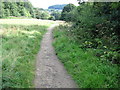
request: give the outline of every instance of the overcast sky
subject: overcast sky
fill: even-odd
[[[29,0],[35,8],[36,7],[47,9],[49,6],[57,4],[67,4],[71,3],[77,5],[78,5],[78,4],[77,0]]]

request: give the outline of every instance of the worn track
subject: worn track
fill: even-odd
[[[64,67],[61,62],[60,62],[55,54],[54,47],[53,49],[52,42],[53,40],[52,35],[52,31],[56,25],[52,25],[50,28],[49,27],[47,32],[43,37],[43,39],[41,43],[41,47],[39,52],[37,56],[36,67],[36,74],[34,82],[35,86],[35,88],[76,88],[76,84],[74,82],[68,74],[64,68]]]

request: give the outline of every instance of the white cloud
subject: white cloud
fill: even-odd
[[[29,0],[32,4],[34,7],[44,8],[48,8],[50,5],[61,4],[67,4],[72,3],[76,5],[78,5],[78,4],[77,0]]]

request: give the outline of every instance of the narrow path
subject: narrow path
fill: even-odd
[[[35,84],[35,88],[75,88],[76,86],[76,85],[69,75],[68,75],[61,62],[60,62],[55,54],[54,49],[52,45],[52,32],[53,28],[57,25],[55,25],[51,26],[49,29],[48,27],[48,32],[45,34],[41,43],[41,48],[39,53],[38,54],[36,64],[36,74],[34,84]]]

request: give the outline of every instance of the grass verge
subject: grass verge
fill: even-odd
[[[60,26],[56,28],[53,33],[54,35],[54,40],[53,45],[55,48],[56,53],[58,57],[64,65],[69,74],[70,74],[75,81],[81,89],[82,88],[118,88],[118,70],[119,70],[117,65],[113,64],[112,64],[109,62],[103,61],[99,58],[94,55],[96,51],[97,50],[91,49],[84,50],[79,47],[80,46],[73,38],[69,36],[68,31],[69,31],[67,27],[61,26]]]
[[[0,51],[2,51],[2,88],[29,88],[33,87],[33,82],[35,71],[35,58],[37,53],[38,53],[40,46],[40,42],[42,38],[43,34],[45,34],[46,30],[49,25],[18,25],[20,24],[14,25],[10,25],[11,23],[9,25],[7,24],[1,24],[2,30],[0,30],[0,36],[2,36],[2,48],[0,48]],[[25,22],[24,20],[23,22]]]

